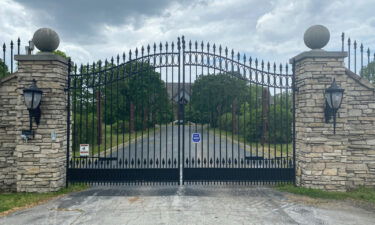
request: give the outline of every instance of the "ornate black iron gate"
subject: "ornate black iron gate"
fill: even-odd
[[[293,73],[288,74],[288,66],[266,64],[219,46],[194,42],[185,43],[184,37],[176,43],[147,46],[111,59],[89,65],[69,66],[68,101],[68,147],[67,182],[124,183],[164,183],[249,182],[257,183],[272,182],[294,182],[294,139],[295,135],[294,114]]]

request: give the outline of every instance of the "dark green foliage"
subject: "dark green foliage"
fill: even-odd
[[[7,65],[0,59],[0,79],[8,75],[9,75],[9,73]]]
[[[94,123],[89,119],[87,126],[89,131],[77,129],[73,132],[84,137],[88,134],[88,143],[97,142],[97,128],[98,120],[102,121],[102,135],[104,135],[104,127],[107,128],[106,133],[113,134],[125,132],[125,133],[137,131],[152,127],[156,124],[169,122],[173,120],[173,114],[165,84],[160,78],[160,74],[154,71],[154,68],[145,62],[135,62],[116,66],[111,63],[106,63],[102,65],[100,71],[97,63],[95,67],[95,71],[93,66],[83,66],[77,69],[77,74],[83,74],[72,77],[71,86],[76,88],[71,91],[72,98],[73,116],[76,116],[76,127],[86,127],[86,115],[88,114],[90,119],[95,114]],[[99,106],[101,111],[101,118],[98,117],[98,112]],[[86,142],[86,138],[82,138],[81,143]]]
[[[209,123],[213,126],[216,126],[217,118],[222,114],[227,112],[231,110],[233,104],[240,105],[243,103],[246,98],[247,93],[246,92],[247,89],[246,82],[232,76],[225,74],[218,74],[216,75],[212,75],[200,76],[194,83],[192,87],[191,105],[195,110],[194,115],[186,115],[189,117],[193,117],[201,123]],[[193,113],[193,111],[189,109],[188,113]],[[199,116],[196,116],[197,111]]]
[[[199,123],[209,123],[212,128],[216,127],[224,131],[228,131],[236,135],[239,135],[249,142],[253,142],[264,141],[270,143],[289,143],[291,140],[292,128],[291,97],[284,92],[275,95],[269,94],[268,89],[257,85],[249,84],[237,77],[226,74],[220,74],[218,75],[209,75],[199,77],[192,86],[192,100],[186,108],[185,116],[188,121]]]
[[[360,74],[363,77],[369,80],[370,82],[375,83],[375,61],[374,61],[370,63],[366,66],[362,68],[364,69],[361,69]]]

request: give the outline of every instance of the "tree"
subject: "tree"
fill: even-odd
[[[55,50],[53,53],[53,54],[62,56],[63,57],[66,59],[70,58],[68,57],[70,56],[67,56],[65,52],[59,50]]]
[[[370,81],[370,82],[375,83],[375,61],[372,62],[367,65],[368,66],[363,67],[360,71],[360,74],[363,78],[364,77]]]
[[[245,101],[247,94],[247,82],[229,74],[219,74],[215,75],[209,74],[210,75],[201,76],[196,80],[192,86],[191,106],[199,115],[199,123],[210,123],[213,127],[217,126],[217,121],[219,116],[227,112],[237,113],[239,106]],[[193,112],[193,110],[189,110],[189,112]]]
[[[7,65],[0,59],[0,78],[2,78],[8,75],[9,75],[9,73]]]

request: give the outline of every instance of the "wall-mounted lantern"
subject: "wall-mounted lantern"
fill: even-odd
[[[340,88],[337,84],[334,77],[330,87],[325,90],[325,98],[326,102],[325,107],[325,122],[328,123],[330,122],[332,117],[333,117],[334,134],[335,134],[336,122],[336,114],[341,105],[343,97],[344,89]]]
[[[23,90],[24,101],[29,112],[30,125],[29,130],[23,130],[22,133],[22,137],[26,139],[31,139],[29,138],[34,137],[34,133],[32,129],[32,119],[34,118],[37,125],[39,125],[40,117],[41,115],[40,104],[42,96],[43,91],[39,89],[36,84],[36,80],[34,79],[32,84],[30,87]]]

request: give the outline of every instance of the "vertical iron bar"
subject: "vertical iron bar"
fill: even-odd
[[[11,68],[11,74],[13,74],[13,49],[14,45],[12,40],[10,43],[11,57],[11,66],[10,64]]]
[[[68,73],[67,92],[68,92],[67,95],[67,117],[67,144],[66,167],[67,173],[66,177],[66,181],[65,185],[67,189],[68,186],[69,177],[69,173],[70,149],[70,118],[71,114],[70,109],[70,91],[71,67],[71,60],[72,59],[68,58]]]
[[[6,68],[5,70],[6,66],[6,57],[5,59],[6,46],[4,42],[3,47],[3,59],[4,67],[3,76],[7,75],[6,74]]]
[[[182,36],[182,60],[183,84],[183,99],[185,102],[185,43],[184,36]],[[183,122],[182,127],[182,150],[183,158],[185,158],[185,121],[184,104],[183,102],[182,109],[182,118]],[[184,184],[184,172],[183,174],[184,168],[184,163],[182,163],[182,184]]]
[[[363,45],[362,42],[360,46],[361,58],[361,66],[360,70],[359,75],[362,75],[363,65]]]
[[[356,56],[357,50],[356,52],[357,48],[357,43],[355,39],[354,43],[353,48],[354,46],[354,71],[356,74],[357,70],[356,72],[357,64],[357,59],[356,61],[357,55]]]
[[[293,95],[293,164],[294,172],[296,169],[296,164],[295,166],[296,158],[295,152],[296,150],[296,141],[295,143],[296,137],[296,131],[295,116],[295,112],[296,108],[295,103],[295,93],[296,89],[295,78],[295,59],[293,59],[293,72],[292,77]],[[296,183],[296,178],[294,175],[294,186]]]
[[[142,126],[141,135],[141,168],[145,168],[143,167],[145,166],[143,161],[144,159],[143,149],[144,135],[144,131],[145,127],[143,125],[145,124],[144,122],[145,118],[144,111],[144,96],[142,96],[141,103],[141,120]],[[141,50],[141,77],[140,75],[141,83],[142,88],[143,86],[143,82],[146,77],[144,74],[144,48],[142,45]],[[145,92],[149,91],[147,89],[143,91]]]
[[[120,100],[119,99],[119,67],[120,69],[119,65],[120,57],[121,56],[117,55],[117,63],[116,80],[117,89],[116,98],[117,98],[116,103],[117,108],[116,109],[116,146],[116,166],[118,169],[119,157],[119,128],[120,124],[119,111]],[[124,157],[122,154],[122,158]],[[124,146],[123,147],[124,149]]]
[[[18,38],[17,43],[17,54],[20,55],[20,42],[21,42],[20,38]]]
[[[114,59],[112,56],[111,60],[110,71],[111,69],[110,76],[110,118],[111,116],[110,120],[114,119],[113,118],[113,88],[114,66]],[[114,157],[113,156],[113,150],[112,152],[113,144],[113,121],[110,121],[110,158]],[[112,167],[112,159],[111,161],[111,169]]]
[[[351,59],[350,61],[351,57],[351,40],[352,39],[348,38],[348,68],[350,71],[351,65],[350,66],[351,63]]]
[[[94,157],[94,153],[95,139],[95,110],[96,112],[95,103],[95,79],[97,75],[96,74],[95,61],[92,66],[92,109],[92,137],[91,146],[92,144],[91,151],[91,157]]]
[[[342,46],[342,53],[344,50],[344,43],[345,35],[343,31],[341,36]]]
[[[180,125],[180,119],[181,121],[179,99],[177,99],[178,111],[177,115],[178,117],[178,164],[179,172],[180,176],[179,183],[181,186],[183,183],[182,179],[181,154],[180,152],[181,150],[181,144],[180,146],[181,140],[180,132],[181,134]],[[177,96],[179,96],[180,92],[180,87],[181,63],[181,41],[179,36],[178,39],[177,43],[178,51],[178,92]]]
[[[107,155],[107,121],[107,115],[106,117],[107,111],[107,75],[108,63],[107,59],[105,60],[104,71],[103,69],[104,73],[104,122],[103,120],[104,128],[104,156],[106,159]]]

